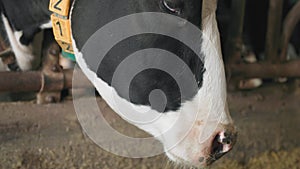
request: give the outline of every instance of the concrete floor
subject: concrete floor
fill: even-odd
[[[159,169],[180,168],[175,166],[163,155],[150,158],[138,159],[134,159],[119,157],[103,150],[94,144],[82,131],[77,119],[72,100],[67,99],[63,103],[47,105],[37,105],[32,102],[0,103],[0,169],[57,169],[127,169],[151,169],[155,168]],[[229,93],[229,103],[233,118],[239,130],[238,142],[233,151],[214,164],[211,168],[222,169],[232,169],[236,168],[247,169],[268,168],[273,169],[296,168],[300,168],[300,94],[294,91],[292,85],[271,85],[252,91]],[[99,105],[105,109],[105,118],[118,130],[123,133],[132,134],[140,136],[146,135],[145,133],[130,125],[122,120],[107,107],[103,100],[99,99]]]

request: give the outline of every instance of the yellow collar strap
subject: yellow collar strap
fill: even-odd
[[[73,54],[74,53],[72,45],[71,35],[70,16],[69,18],[71,4],[71,0],[50,0],[49,9],[49,10],[54,13],[51,15],[51,19],[53,28],[53,32],[56,40],[61,47],[63,51],[69,53]]]

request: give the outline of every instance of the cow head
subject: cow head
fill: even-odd
[[[148,132],[161,141],[169,158],[174,161],[191,166],[206,166],[222,156],[231,149],[236,139],[236,134],[227,104],[225,72],[221,53],[219,35],[215,16],[216,8],[216,0],[209,0],[202,2],[202,0],[132,0],[125,1],[93,0],[87,2],[83,0],[76,0],[73,6],[72,15],[72,32],[77,61],[84,72],[93,83],[101,95],[112,108],[127,121]],[[120,35],[124,39],[118,39]],[[104,51],[104,55],[98,54]]]

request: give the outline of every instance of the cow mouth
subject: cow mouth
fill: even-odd
[[[168,151],[167,155],[169,158],[179,166],[183,168],[188,167],[186,168],[197,169],[199,168],[197,167],[190,162],[186,160],[182,159],[184,158],[178,157],[178,156],[173,154],[169,152]]]
[[[225,152],[227,153],[217,154],[213,154],[208,157],[206,161],[206,163],[208,166],[212,164],[216,161],[222,157],[229,152]]]
[[[210,143],[210,146],[204,146],[207,147],[202,150],[203,157],[199,157],[198,161],[197,162],[193,160],[192,161],[184,159],[170,152],[166,152],[167,156],[173,161],[181,166],[188,166],[188,168],[196,169],[206,167],[211,165],[216,161],[231,151],[237,140],[237,133],[234,127],[233,129],[229,129],[221,131],[215,132],[206,143]]]

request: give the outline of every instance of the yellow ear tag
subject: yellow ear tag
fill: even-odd
[[[71,0],[50,0],[49,6],[49,10],[62,16],[66,16],[66,18],[69,14],[70,7],[71,3]]]
[[[49,6],[49,10],[53,12],[51,16],[51,20],[53,29],[53,34],[54,32],[55,39],[61,47],[64,52],[66,53],[70,53],[70,55],[74,53],[73,50],[71,36],[71,29],[69,17],[69,12],[71,4],[71,0],[50,0]]]
[[[72,53],[74,53],[72,45],[72,43],[69,43],[61,41],[57,40],[59,41],[57,41],[59,45],[62,49],[62,50],[66,52],[74,54]]]
[[[72,43],[71,38],[71,34],[70,29],[71,31],[70,25],[70,21],[68,19],[64,19],[59,17],[55,14],[52,14],[51,16],[51,20],[52,22],[54,35],[56,40],[61,41],[68,43]]]

